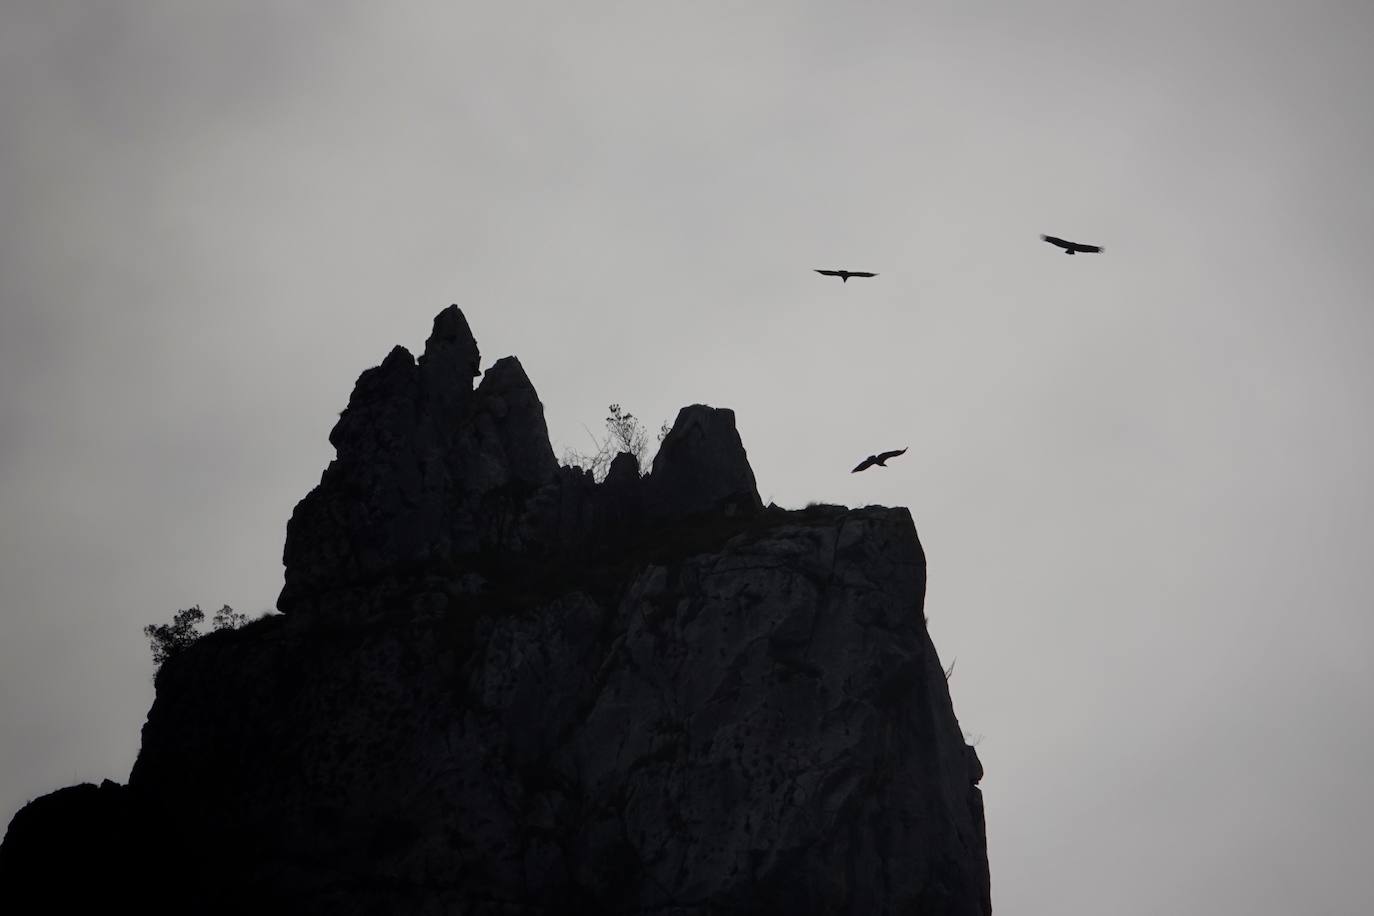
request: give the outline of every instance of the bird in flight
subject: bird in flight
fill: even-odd
[[[1103,247],[1073,242],[1047,235],[1041,235],[1042,240],[1056,246],[1064,249],[1066,254],[1073,255],[1078,252],[1089,253],[1099,253],[1103,251]]]
[[[836,276],[841,278],[842,282],[846,282],[851,277],[867,278],[876,276],[876,273],[860,271],[838,270],[828,270],[814,269],[819,274],[830,276]]]
[[[908,448],[904,448],[901,450],[889,451],[878,454],[869,456],[851,471],[851,473],[856,473],[864,470],[871,466],[875,466],[885,467],[887,460],[904,454]]]

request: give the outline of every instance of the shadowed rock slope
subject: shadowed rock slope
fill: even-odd
[[[602,483],[554,461],[538,395],[514,357],[495,362],[476,387],[478,348],[459,309],[441,312],[419,361],[399,347],[361,377],[331,437],[338,455],[288,524],[281,615],[206,636],[163,666],[129,785],[76,786],[36,800],[15,816],[0,852],[0,886],[9,896],[40,889],[54,905],[81,899],[136,903],[143,911],[340,913],[913,914],[980,916],[991,913],[978,758],[964,742],[922,613],[926,560],[906,509],[763,508],[730,410],[684,407],[646,476],[624,455]]]

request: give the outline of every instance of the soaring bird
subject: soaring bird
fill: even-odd
[[[1101,253],[1104,249],[1100,246],[1089,245],[1065,240],[1056,237],[1045,235],[1041,235],[1042,240],[1056,246],[1064,249],[1066,254],[1073,255],[1078,252],[1089,253]]]
[[[869,456],[851,471],[851,473],[856,473],[875,465],[885,467],[887,460],[904,454],[907,450],[906,447],[901,450],[889,451],[878,454]]]
[[[836,276],[841,278],[842,282],[847,282],[847,278],[854,277],[867,278],[876,276],[876,273],[860,271],[838,270],[828,270],[814,269],[819,274],[830,276]]]

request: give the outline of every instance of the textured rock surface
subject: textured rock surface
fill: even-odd
[[[970,916],[990,913],[979,762],[964,742],[922,613],[926,561],[906,509],[763,509],[730,411],[696,405],[682,410],[647,478],[628,455],[617,459],[603,484],[553,462],[539,400],[518,361],[499,360],[472,390],[478,350],[458,309],[442,312],[419,363],[400,347],[361,377],[332,437],[339,455],[291,519],[283,615],[206,636],[163,666],[129,787],[67,789],[33,803],[16,817],[0,853],[0,886],[37,885],[42,871],[21,871],[66,831],[127,824],[120,861],[177,862],[138,902],[144,911],[352,913],[905,913]]]

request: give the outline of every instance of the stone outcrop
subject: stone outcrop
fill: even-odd
[[[288,612],[329,590],[451,567],[456,559],[482,550],[519,549],[519,531],[506,527],[508,503],[553,480],[557,467],[537,393],[514,356],[496,362],[475,392],[471,382],[478,374],[478,349],[463,314],[454,305],[439,314],[419,361],[397,346],[380,365],[363,373],[329,438],[338,455],[325,472],[319,485],[299,503],[288,525],[284,557],[286,582],[278,606]]]
[[[684,408],[663,443],[650,476],[642,481],[632,455],[619,457],[606,484],[599,487],[583,472],[558,466],[549,439],[541,401],[518,359],[508,356],[491,365],[474,391],[480,353],[463,314],[454,305],[439,314],[419,361],[398,345],[378,367],[364,371],[329,438],[337,453],[318,486],[298,504],[289,523],[284,553],[285,583],[278,605],[283,612],[312,612],[328,594],[393,578],[479,569],[498,556],[503,562],[579,558],[638,536],[648,518],[659,522],[725,509],[733,513],[758,512],[762,505],[732,411],[699,405]]]
[[[456,913],[815,913],[983,916],[990,912],[979,761],[963,739],[923,616],[925,557],[906,509],[818,507],[792,512],[762,507],[732,411],[695,405],[681,411],[646,477],[632,455],[617,457],[603,482],[554,461],[539,399],[514,358],[497,361],[474,390],[479,353],[461,311],[443,311],[419,361],[399,347],[361,377],[331,437],[338,455],[288,526],[283,614],[205,636],[163,665],[130,785],[62,790],[23,809],[0,848],[0,887],[38,886],[46,872],[32,865],[68,831],[126,825],[120,861],[176,862],[136,900],[143,912]]]
[[[652,474],[648,481],[647,500],[652,516],[666,522],[706,512],[743,513],[758,511],[762,507],[753,473],[736,429],[734,411],[694,405],[681,409],[670,431],[664,438],[654,461]]]

